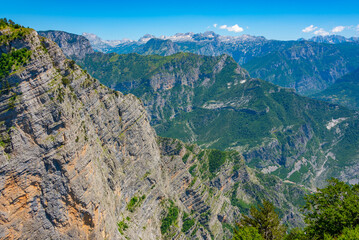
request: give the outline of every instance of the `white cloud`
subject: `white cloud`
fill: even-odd
[[[322,28],[321,28],[313,33],[316,35],[324,36],[328,36],[329,34],[330,33],[326,31]]]
[[[359,31],[359,23],[356,27],[356,30]]]
[[[236,25],[230,26],[224,25],[220,26],[220,29],[226,29],[227,31],[239,33],[239,32],[243,32],[244,30],[243,28],[238,26],[238,24],[234,24]]]
[[[334,27],[331,31],[331,32],[336,33],[342,32],[346,27],[344,26],[336,26],[338,27]]]
[[[213,24],[213,27],[216,28],[217,26],[217,24]]]
[[[311,25],[307,27],[301,30],[303,31],[301,32],[305,32],[306,33],[314,31],[314,30],[318,28],[313,25]]]

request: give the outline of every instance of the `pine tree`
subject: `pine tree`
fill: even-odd
[[[250,216],[244,216],[241,222],[242,226],[248,226],[256,228],[265,240],[275,240],[282,239],[285,235],[286,229],[281,223],[278,215],[275,210],[275,208],[273,204],[267,200],[264,200],[261,205],[257,208],[252,206],[250,210]]]

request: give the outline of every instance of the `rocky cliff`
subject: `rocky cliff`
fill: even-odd
[[[31,58],[16,71],[12,72],[2,80],[2,92],[0,100],[1,137],[0,184],[1,197],[0,204],[0,235],[2,239],[111,239],[122,238],[116,224],[124,219],[123,213],[127,207],[128,202],[136,195],[146,195],[141,206],[131,220],[137,223],[128,230],[129,234],[144,239],[155,239],[162,235],[159,230],[160,212],[160,201],[165,196],[161,172],[160,153],[156,143],[156,136],[149,124],[145,110],[138,99],[131,95],[124,96],[101,85],[73,62],[66,59],[59,47],[54,42],[39,36],[34,30],[26,30],[30,33],[0,46],[0,53],[10,54],[18,49],[26,49],[31,52]],[[6,29],[1,31],[2,36],[11,35],[11,30]],[[151,172],[146,179],[142,179],[146,172]],[[151,188],[154,182],[157,187]]]
[[[94,52],[88,39],[82,36],[62,31],[39,31],[38,33],[39,35],[47,38],[57,43],[62,50],[66,57],[71,58],[77,59],[81,59],[85,57],[86,55]]]
[[[231,227],[250,206],[268,195],[277,207],[281,207],[283,220],[292,226],[300,225],[302,221],[297,207],[305,192],[295,184],[283,182],[278,178],[260,173],[247,167],[239,154],[208,150],[204,151],[194,145],[186,145],[174,139],[158,139],[148,120],[146,112],[140,100],[131,94],[125,95],[107,88],[66,57],[54,42],[37,34],[33,29],[8,27],[0,29],[1,76],[0,120],[0,239],[198,239],[223,239],[231,237]]]

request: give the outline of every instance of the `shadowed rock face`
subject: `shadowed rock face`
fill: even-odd
[[[0,154],[0,239],[87,239],[112,239],[121,238],[116,223],[121,221],[128,202],[133,196],[140,193],[146,195],[141,207],[132,218],[137,224],[127,231],[129,235],[140,236],[144,239],[155,239],[159,237],[159,201],[164,196],[161,178],[160,153],[156,143],[155,133],[149,124],[145,110],[138,99],[132,95],[122,95],[103,86],[72,62],[66,59],[58,46],[51,41],[40,37],[34,30],[22,39],[16,39],[0,47],[0,52],[9,53],[11,48],[26,48],[32,51],[31,60],[20,69],[5,79],[12,86],[10,90],[2,93],[0,99],[0,111],[2,146]],[[10,107],[11,96],[17,96],[13,107]],[[146,172],[154,173],[147,176],[148,180],[140,180]],[[152,182],[156,182],[156,187],[151,190]],[[142,228],[148,223],[147,229]]]
[[[51,40],[58,44],[59,46],[67,57],[72,58],[80,59],[84,58],[86,54],[94,53],[94,52],[88,39],[82,36],[62,31],[39,31],[38,34]]]

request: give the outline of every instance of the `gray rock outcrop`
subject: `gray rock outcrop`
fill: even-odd
[[[93,53],[94,51],[92,48],[89,40],[83,36],[65,32],[63,31],[39,31],[38,34],[51,40],[58,44],[59,46],[62,50],[65,55],[70,58],[80,59],[84,58],[87,54]]]
[[[1,135],[3,139],[0,154],[0,239],[117,239],[122,238],[116,224],[123,220],[123,214],[131,198],[138,194],[147,195],[141,207],[131,221],[137,222],[128,230],[128,234],[146,239],[156,239],[160,237],[159,225],[160,219],[159,202],[163,195],[160,153],[156,143],[156,134],[150,126],[145,110],[138,99],[132,95],[123,95],[105,87],[72,62],[66,59],[59,47],[52,41],[40,37],[34,30],[22,39],[16,39],[0,47],[0,52],[9,52],[13,49],[26,48],[32,52],[31,59],[23,68],[6,78],[12,88],[6,93],[1,94],[0,103]],[[141,179],[147,172],[151,172],[152,182]],[[18,96],[11,108],[9,104],[13,95]],[[151,189],[153,180],[157,186]],[[149,226],[144,230],[145,225]]]

